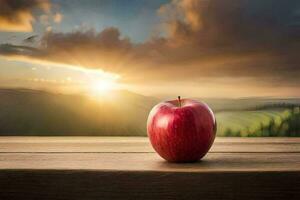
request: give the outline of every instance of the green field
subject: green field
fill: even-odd
[[[217,112],[216,116],[218,124],[217,136],[228,136],[247,137],[270,136],[300,136],[299,131],[299,124],[300,120],[299,107],[295,107],[290,109],[286,109],[282,108],[251,111],[231,111]]]

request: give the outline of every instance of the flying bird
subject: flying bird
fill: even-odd
[[[25,43],[34,43],[36,39],[38,36],[39,35],[33,35],[29,37],[28,37],[22,41]]]

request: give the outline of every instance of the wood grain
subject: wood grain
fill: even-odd
[[[154,152],[149,143],[148,138],[142,137],[0,137],[0,153],[35,152],[43,153],[61,152],[65,153],[94,152],[148,152]],[[211,152],[285,152],[300,152],[300,138],[216,138],[216,140],[210,151]]]
[[[0,169],[66,169],[79,170],[83,169],[88,170],[105,170],[128,171],[164,171],[197,172],[234,171],[298,171],[300,168],[300,153],[210,153],[201,161],[196,163],[178,164],[165,162],[155,153],[50,153],[11,153],[7,154],[0,154]]]
[[[98,171],[72,170],[65,171],[61,170],[0,170],[0,199],[15,199],[60,200],[76,200],[105,199],[111,200],[118,199],[130,199],[134,200],[139,199],[147,200],[156,199],[168,199],[172,200],[187,199],[198,199],[213,200],[226,199],[241,200],[253,199],[274,200],[278,199],[299,200],[300,194],[299,186],[300,174],[297,172],[266,172],[262,173],[256,172],[245,172],[237,173],[233,172],[211,173],[196,173],[188,172],[184,173],[176,172],[149,172],[107,171],[100,173]]]
[[[300,199],[300,138],[217,138],[211,150],[201,162],[187,164],[177,164],[165,162],[152,150],[147,138],[123,137],[9,137],[0,137],[0,199],[85,199]]]

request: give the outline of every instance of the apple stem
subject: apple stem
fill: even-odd
[[[182,97],[178,96],[179,107],[181,107],[181,98]]]

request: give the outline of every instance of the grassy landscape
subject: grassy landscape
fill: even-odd
[[[23,89],[0,89],[0,135],[26,135],[53,136],[57,135],[66,136],[76,135],[89,136],[146,136],[146,123],[148,114],[152,107],[163,99],[148,97],[126,91],[115,91],[108,97],[93,97],[82,95],[73,95],[59,94],[42,91]],[[217,136],[251,137],[270,136],[300,136],[300,99],[245,98],[243,99],[201,99],[210,105],[216,116],[218,127]]]
[[[269,110],[247,111],[230,111],[217,113],[216,117],[218,121],[218,136],[225,136],[248,137],[257,137],[261,136],[265,137],[270,136],[300,136],[300,118],[299,107],[296,107],[288,109],[273,109]]]
[[[145,136],[145,125],[149,111],[158,100],[150,97],[146,97],[125,91],[115,91],[109,98],[101,97],[88,97],[84,95],[71,95],[59,94],[42,91],[23,89],[0,89],[0,135],[35,135],[60,136],[79,135],[88,136],[99,135],[116,136],[120,135],[129,136]]]

